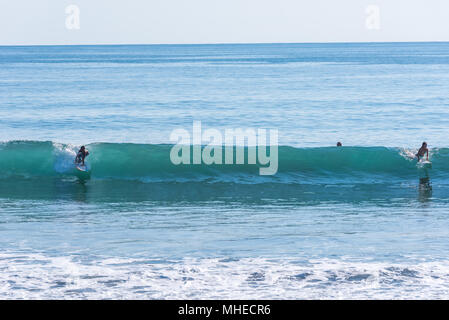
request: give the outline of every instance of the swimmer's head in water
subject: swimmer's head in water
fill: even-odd
[[[341,142],[337,142],[337,146],[340,147],[342,146],[342,143]]]

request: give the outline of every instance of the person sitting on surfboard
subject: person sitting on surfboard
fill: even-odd
[[[84,161],[85,159],[89,154],[88,150],[84,148],[86,147],[84,146],[82,146],[78,152],[75,161],[75,163],[80,164],[81,162],[83,166],[85,165]]]
[[[424,157],[424,154],[427,154],[427,160],[429,160],[428,158],[429,154],[427,146],[427,143],[425,142],[423,142],[421,147],[416,155],[416,156],[419,162],[420,158],[420,157]]]

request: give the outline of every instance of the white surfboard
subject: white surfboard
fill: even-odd
[[[83,172],[88,172],[88,167],[87,169],[86,165],[76,165],[76,169]]]
[[[417,167],[421,169],[431,169],[432,167],[432,163],[428,160],[421,160],[417,162]]]

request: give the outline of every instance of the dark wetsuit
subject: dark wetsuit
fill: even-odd
[[[89,154],[89,152],[85,150],[80,150],[77,155],[76,158],[75,162],[79,164],[79,163],[83,163],[84,164],[85,157]]]

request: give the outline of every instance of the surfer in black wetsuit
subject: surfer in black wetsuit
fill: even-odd
[[[421,147],[416,155],[417,158],[419,162],[420,158],[420,157],[424,157],[424,154],[428,154],[427,155],[426,159],[429,160],[428,158],[429,154],[427,146],[427,143],[425,142],[423,142]]]
[[[82,163],[82,165],[86,165],[84,163],[85,158],[89,155],[89,153],[87,149],[85,149],[85,146],[82,146],[78,152],[75,161],[75,163],[79,164]]]

